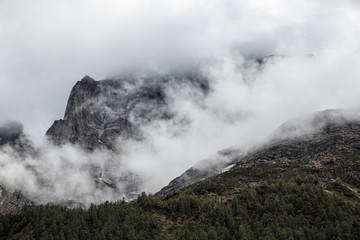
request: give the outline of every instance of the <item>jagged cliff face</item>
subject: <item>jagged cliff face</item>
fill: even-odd
[[[356,171],[360,171],[360,123],[358,115],[346,113],[339,110],[329,110],[317,113],[302,119],[295,119],[285,123],[276,130],[267,143],[252,148],[246,154],[240,149],[228,149],[220,152],[213,157],[202,161],[197,164],[172,181],[157,193],[157,195],[163,195],[175,190],[181,189],[187,186],[228,171],[239,169],[249,169],[252,174],[263,171],[265,167],[276,168],[283,167],[287,168],[291,167],[296,168],[310,168],[316,171],[332,172],[347,168]]]
[[[139,140],[143,137],[140,128],[148,124],[158,120],[168,120],[173,118],[176,112],[169,108],[169,100],[168,89],[178,89],[184,87],[190,87],[191,89],[205,95],[210,91],[210,84],[208,79],[198,71],[190,70],[188,72],[176,73],[166,75],[150,74],[143,76],[130,76],[122,78],[97,81],[86,75],[81,81],[77,82],[71,91],[66,108],[65,114],[63,119],[55,121],[46,133],[49,138],[57,144],[72,143],[77,143],[90,150],[98,148],[105,148],[113,150],[118,150],[119,146],[116,146],[116,140],[120,137],[123,139],[134,139]],[[285,57],[280,55],[272,55],[246,61],[241,68],[244,71],[254,68],[258,71],[262,70],[268,62],[275,61]]]
[[[122,142],[127,140],[142,141],[146,139],[141,128],[158,121],[167,121],[179,118],[170,106],[171,98],[168,94],[168,89],[176,89],[188,86],[205,96],[209,90],[208,80],[199,74],[190,74],[186,75],[156,76],[136,78],[132,77],[126,78],[97,81],[87,76],[75,84],[71,91],[63,120],[56,120],[46,133],[49,139],[57,145],[69,143],[76,144],[89,151],[100,150],[114,153],[110,159],[104,159],[101,165],[89,163],[87,168],[94,180],[95,184],[99,189],[113,192],[115,196],[131,199],[137,196],[140,190],[141,177],[123,168],[121,160]]]
[[[143,137],[140,128],[145,125],[158,120],[166,120],[172,118],[173,114],[169,108],[167,100],[166,89],[170,87],[180,87],[183,85],[191,85],[201,91],[205,94],[208,90],[208,82],[203,76],[165,76],[151,77],[139,79],[114,79],[97,81],[87,76],[80,81],[76,83],[71,92],[66,109],[64,119],[56,121],[45,134],[57,144],[62,144],[67,142],[80,144],[85,148],[92,150],[96,148],[105,148],[117,151],[120,146],[116,146],[116,141],[118,138],[139,140]]]

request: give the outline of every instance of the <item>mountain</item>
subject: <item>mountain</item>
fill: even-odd
[[[70,94],[63,119],[56,120],[46,133],[49,139],[58,145],[70,142],[74,144],[79,144],[90,151],[99,148],[104,148],[116,151],[121,147],[117,143],[117,138],[141,140],[143,136],[140,128],[155,121],[164,121],[174,119],[176,113],[170,109],[171,99],[169,95],[169,89],[177,91],[179,89],[188,87],[193,91],[205,96],[211,91],[209,79],[202,73],[198,70],[190,69],[174,71],[170,74],[161,74],[148,72],[142,73],[125,75],[124,77],[113,78],[97,81],[88,76],[86,76],[73,87]],[[247,60],[241,68],[244,72],[248,69],[252,72],[255,67],[259,72],[270,62],[277,61],[286,57],[282,55],[272,54],[274,55],[265,56]]]
[[[47,138],[56,146],[68,144],[84,149],[90,154],[94,151],[102,150],[110,153],[99,163],[90,162],[81,168],[91,176],[98,191],[99,198],[104,193],[110,193],[119,198],[133,199],[139,192],[143,179],[121,165],[121,154],[124,149],[122,142],[127,140],[138,141],[146,141],[146,136],[142,129],[151,124],[169,122],[173,125],[184,126],[190,123],[185,116],[180,116],[172,108],[173,101],[171,93],[183,89],[189,89],[198,95],[194,101],[206,97],[211,90],[209,79],[197,70],[190,70],[184,71],[175,71],[170,74],[160,74],[147,72],[126,75],[98,81],[86,76],[75,84],[70,93],[63,118],[55,121],[46,133]],[[0,144],[10,146],[17,153],[19,158],[24,158],[30,151],[36,160],[35,148],[22,132],[21,124],[12,123],[0,129]],[[34,175],[38,175],[37,181],[41,184],[48,183],[38,172],[33,171]],[[252,60],[253,64],[258,61],[261,66],[265,65],[268,60]],[[38,153],[41,154],[42,150],[37,148]],[[265,58],[272,59],[273,55]],[[32,170],[31,166],[25,167]],[[51,188],[51,184],[45,188]],[[206,174],[203,178],[210,176]],[[4,185],[4,189],[9,189]],[[66,205],[68,200],[64,200]]]
[[[88,169],[93,175],[93,180],[99,189],[107,188],[114,192],[124,193],[134,201],[107,202],[86,208],[73,201],[61,201],[43,205],[31,201],[17,189],[0,186],[0,219],[0,239],[186,239],[360,239],[360,124],[358,111],[328,110],[291,120],[283,124],[261,143],[249,149],[232,147],[223,150],[211,157],[201,161],[178,177],[154,196],[143,193],[137,196],[138,176],[127,173],[120,176],[113,175],[110,164],[106,165],[109,169],[100,169],[95,165]],[[129,80],[111,80],[97,81],[86,77],[72,89],[64,119],[56,121],[46,134],[55,145],[73,144],[81,147],[90,154],[99,149],[121,154],[121,141],[117,142],[118,137],[142,142],[145,138],[140,127],[155,121],[168,121],[180,117],[170,111],[166,88],[153,94],[157,81],[145,87]],[[36,153],[23,131],[20,124],[11,123],[0,128],[1,150],[24,156]],[[165,84],[189,84],[188,80],[172,80]],[[207,94],[207,88],[195,83],[202,94]],[[110,89],[115,89],[125,95],[109,94]],[[135,84],[130,90],[124,85]],[[124,106],[132,106],[123,111]],[[126,104],[121,103],[130,99]]]
[[[143,193],[134,201],[128,202],[105,203],[85,209],[77,208],[73,209],[57,206],[27,206],[20,214],[0,216],[0,238],[5,239],[47,239],[51,238],[66,239],[222,239],[360,239],[360,124],[358,116],[337,110],[327,110],[302,119],[295,119],[284,124],[272,135],[271,141],[244,152],[238,152],[231,148],[217,154],[232,161],[221,165],[223,171],[196,183],[157,197]],[[215,162],[213,157],[211,161],[214,167]]]
[[[110,159],[102,159],[101,166],[90,162],[83,168],[91,175],[96,188],[100,190],[98,194],[112,192],[117,199],[124,197],[128,199],[135,199],[140,191],[141,177],[124,168],[120,175],[118,169],[121,165],[122,140],[145,141],[147,136],[142,133],[142,128],[157,121],[177,121],[187,125],[188,121],[183,121],[186,116],[178,116],[171,109],[171,98],[169,89],[178,89],[184,87],[189,87],[205,97],[210,91],[209,82],[207,78],[198,73],[192,73],[183,75],[150,75],[138,77],[133,76],[97,81],[87,76],[75,84],[70,94],[63,119],[55,121],[46,133],[48,139],[56,145],[71,144],[79,146],[89,153],[99,150],[113,152]],[[201,161],[165,186],[155,195],[162,196],[226,172],[238,169],[248,174],[249,179],[253,177],[265,167],[282,169],[285,165],[300,169],[310,166],[321,166],[325,171],[330,170],[331,164],[319,157],[325,154],[342,157],[343,152],[335,152],[330,150],[334,146],[356,152],[357,135],[356,130],[358,116],[339,110],[328,110],[305,117],[292,120],[282,125],[272,136],[256,146],[247,150],[234,147],[222,150],[212,157]],[[9,147],[18,155],[35,154],[34,148],[23,132],[21,124],[11,123],[0,128],[0,141],[3,150]],[[20,209],[27,203],[31,202],[28,197],[23,196],[20,190],[1,185],[2,189],[0,196],[1,205],[6,209]],[[72,199],[58,200],[51,203],[75,206],[82,206]],[[307,148],[312,152],[303,152]],[[43,181],[40,177],[39,184]]]
[[[168,90],[188,87],[202,95],[206,95],[209,90],[208,80],[199,73],[190,72],[186,74],[158,75],[150,74],[142,76],[134,76],[96,81],[88,76],[77,82],[71,91],[66,108],[64,118],[54,122],[46,133],[47,138],[56,145],[60,145],[68,143],[78,145],[89,152],[97,150],[105,150],[115,153],[111,159],[104,159],[103,164],[90,166],[89,168],[96,184],[99,189],[109,189],[119,195],[119,198],[124,197],[131,199],[137,196],[141,182],[141,177],[125,169],[120,169],[114,173],[113,169],[122,168],[120,156],[123,148],[121,141],[127,140],[140,141],[147,140],[141,128],[159,121],[173,121],[177,119],[185,125],[184,116],[178,116],[170,109],[171,99]]]
[[[50,140],[57,144],[63,144],[68,142],[79,144],[89,150],[93,150],[97,148],[105,148],[113,150],[117,150],[116,141],[118,138],[139,140],[143,137],[141,132],[140,127],[157,120],[164,120],[171,119],[174,113],[170,111],[168,104],[167,88],[184,86],[189,85],[193,88],[197,89],[205,94],[209,90],[207,79],[201,75],[191,74],[187,75],[149,76],[138,78],[133,77],[96,81],[88,76],[85,76],[81,81],[77,82],[71,91],[66,108],[64,119],[55,121],[46,133]]]
[[[121,141],[126,140],[141,141],[146,140],[141,128],[158,121],[173,121],[178,118],[184,125],[183,116],[177,116],[170,108],[171,100],[168,91],[174,89],[188,87],[202,95],[206,95],[209,90],[209,83],[206,77],[195,71],[189,71],[185,74],[174,73],[170,75],[162,75],[150,73],[134,75],[97,81],[88,76],[77,82],[71,90],[63,119],[55,121],[46,133],[47,139],[56,146],[71,144],[75,147],[80,147],[89,154],[99,150],[108,153],[101,162],[90,162],[83,165],[82,170],[92,177],[93,183],[97,189],[96,195],[99,199],[103,199],[102,195],[110,194],[119,199],[125,198],[130,199],[136,198],[140,191],[141,177],[122,167],[120,156],[123,148]],[[15,158],[37,177],[37,184],[43,184],[45,189],[53,190],[51,184],[33,167],[29,161],[25,161],[26,157],[31,157],[35,161],[42,154],[44,149],[35,149],[32,143],[23,132],[23,128],[20,123],[10,122],[0,127],[0,149],[3,153]],[[3,185],[0,181],[0,205],[3,212],[20,210],[24,205],[31,202],[32,197],[23,195],[22,191],[16,188],[16,184],[9,186],[4,178]],[[36,196],[44,203],[61,204],[71,206],[83,206],[81,201],[70,199],[47,200],[46,197]]]
[[[282,125],[263,143],[251,148],[246,154],[241,149],[231,148],[221,151],[211,158],[203,160],[195,165],[173,180],[166,186],[159,191],[156,195],[164,195],[172,191],[177,190],[219,174],[234,169],[247,169],[256,175],[254,172],[261,171],[263,165],[277,167],[290,167],[305,168],[308,166],[327,171],[338,165],[345,166],[344,162],[339,163],[336,161],[344,161],[344,156],[358,156],[360,148],[360,126],[359,115],[354,112],[350,112],[342,110],[327,110],[300,118],[291,120]],[[349,163],[349,165],[355,169],[360,167],[352,164],[360,164],[360,162]]]

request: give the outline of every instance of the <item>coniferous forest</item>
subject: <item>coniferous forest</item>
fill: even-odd
[[[236,173],[230,172],[207,180],[189,187],[183,190],[174,192],[162,197],[158,197],[143,193],[133,202],[107,202],[97,206],[93,205],[87,209],[76,208],[72,209],[60,206],[27,206],[18,214],[9,214],[1,217],[0,230],[0,239],[159,239],[308,239],[360,239],[360,208],[359,193],[351,191],[359,185],[359,176],[355,173],[349,173],[344,175],[343,179],[333,179],[327,175],[299,175],[281,178],[270,178],[265,180],[248,182],[241,179]]]

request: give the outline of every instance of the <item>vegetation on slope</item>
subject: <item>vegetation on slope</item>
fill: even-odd
[[[298,175],[294,177],[275,179],[269,179],[258,182],[248,182],[237,179],[238,175],[230,172],[187,188],[182,191],[175,192],[159,199],[144,193],[140,195],[136,201],[129,203],[122,201],[115,203],[105,203],[98,206],[92,206],[88,209],[70,209],[58,206],[27,206],[20,214],[1,216],[0,235],[1,239],[360,239],[360,202],[357,194],[352,191],[343,191],[350,182],[344,182],[339,178],[333,182],[325,182],[313,176]],[[354,173],[344,176],[344,179],[356,179],[360,176]]]

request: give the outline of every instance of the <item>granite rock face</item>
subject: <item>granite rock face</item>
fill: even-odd
[[[90,150],[98,148],[105,148],[113,150],[117,150],[116,141],[117,138],[141,140],[142,136],[140,127],[156,120],[166,120],[171,118],[173,114],[169,109],[167,100],[166,91],[166,87],[180,87],[183,85],[191,85],[196,88],[205,93],[209,90],[207,81],[203,76],[165,76],[147,77],[139,79],[129,78],[96,81],[88,76],[86,76],[74,86],[70,94],[65,112],[64,119],[55,121],[46,134],[55,144],[76,143]]]

